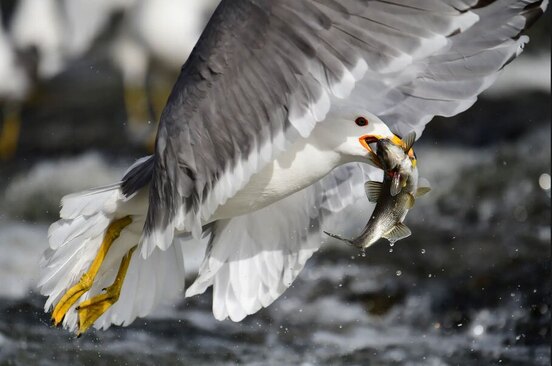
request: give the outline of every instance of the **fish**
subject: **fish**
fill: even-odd
[[[384,177],[382,182],[374,181],[367,181],[364,186],[369,201],[377,204],[362,233],[357,237],[351,240],[346,239],[334,234],[324,231],[329,236],[346,242],[356,247],[365,249],[382,238],[386,239],[392,243],[405,238],[411,235],[411,231],[403,222],[408,212],[414,205],[417,198],[429,192],[431,188],[428,182],[418,176],[417,161],[412,146],[417,138],[414,131],[402,139],[397,136],[390,138],[374,137],[377,149],[372,159],[384,170]]]

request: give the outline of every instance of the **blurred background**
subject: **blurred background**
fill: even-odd
[[[469,111],[450,119],[437,118],[427,128],[417,147],[421,173],[434,187],[429,197],[420,200],[406,220],[414,235],[392,246],[383,241],[362,255],[343,245],[329,243],[312,258],[293,286],[276,303],[239,323],[217,322],[210,313],[210,293],[160,309],[151,317],[135,321],[130,327],[91,332],[78,339],[63,330],[54,329],[42,309],[44,300],[35,290],[38,262],[47,244],[47,226],[57,219],[62,195],[119,180],[127,165],[152,151],[158,117],[179,70],[218,1],[214,0],[0,0],[0,365],[184,364],[337,365],[550,365],[550,206],[551,202],[550,73],[550,10],[529,32],[531,40],[522,56],[507,67],[498,81]],[[201,247],[185,262],[192,276],[201,259]],[[357,232],[364,224],[364,220],[350,224]]]

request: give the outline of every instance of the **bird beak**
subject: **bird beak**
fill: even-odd
[[[368,151],[369,155],[369,159],[373,164],[381,169],[383,169],[383,167],[379,159],[376,154],[371,147],[370,144],[378,141],[383,138],[384,138],[384,136],[378,135],[364,135],[359,138],[359,140],[360,144]]]
[[[394,133],[390,140],[396,145],[404,149],[406,145],[404,141],[399,137],[396,135]],[[413,148],[409,148],[411,149],[407,152],[407,154],[412,161],[414,167],[416,167],[417,161]]]

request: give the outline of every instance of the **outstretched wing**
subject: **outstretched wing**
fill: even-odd
[[[184,66],[162,115],[157,138],[149,207],[142,242],[142,253],[145,257],[157,246],[164,248],[171,244],[174,228],[200,235],[202,220],[208,219],[217,208],[246,184],[250,177],[298,138],[308,136],[317,122],[323,120],[329,112],[346,104],[369,110],[383,119],[399,134],[415,129],[419,136],[425,124],[435,115],[452,115],[468,108],[480,92],[492,82],[501,68],[520,52],[526,39],[519,34],[546,8],[546,1],[528,0],[480,1],[475,0],[223,0],[215,12],[192,54]]]

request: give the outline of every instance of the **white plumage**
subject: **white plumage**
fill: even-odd
[[[62,201],[61,220],[50,226],[49,235],[50,249],[43,258],[41,279],[38,285],[44,295],[49,296],[44,308],[48,312],[60,299],[66,290],[77,283],[96,255],[109,223],[113,220],[122,216],[131,215],[133,221],[121,234],[103,264],[93,287],[81,298],[79,303],[99,294],[113,282],[121,260],[131,247],[135,246],[139,239],[144,222],[144,207],[148,204],[143,192],[127,200],[123,195],[118,184],[78,194],[66,196]],[[119,301],[97,320],[96,327],[106,329],[112,324],[128,325],[138,316],[147,316],[156,305],[167,302],[179,295],[184,288],[185,273],[183,247],[190,244],[185,239],[177,236],[168,250],[155,249],[147,260],[141,258],[138,252],[134,253],[121,293]],[[72,332],[78,329],[76,303],[64,318],[63,326]]]

